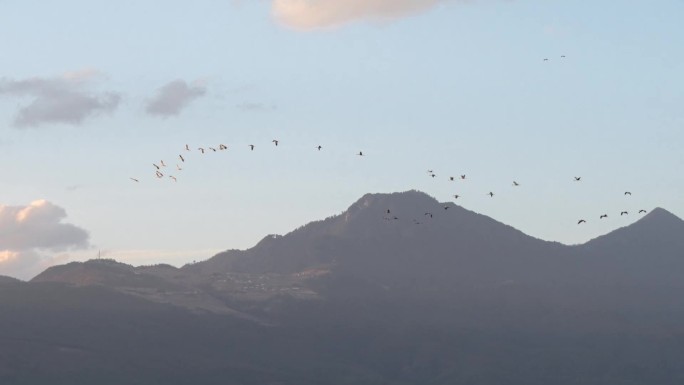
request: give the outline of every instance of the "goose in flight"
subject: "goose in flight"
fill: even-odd
[[[279,140],[275,139],[272,140],[272,142],[276,145],[274,146],[278,146],[279,142]]]
[[[427,170],[427,173],[430,174],[434,173],[434,171],[432,170]]]
[[[449,178],[450,181],[454,181],[455,179],[455,177],[451,176]]]
[[[219,150],[226,150],[228,147],[226,145],[222,144],[219,145]]]
[[[623,215],[628,215],[628,211],[622,211],[620,215],[622,216]]]
[[[544,58],[543,61],[545,62],[550,60],[548,58]]]
[[[448,210],[450,207],[451,206],[445,205],[444,208],[444,210]]]
[[[488,194],[491,198],[492,196],[493,198],[494,194],[493,192],[489,192]]]
[[[166,167],[167,166],[163,160],[161,160],[161,165],[162,167]]]
[[[585,223],[587,222],[583,219],[579,220],[577,223],[578,225],[584,223]]]
[[[183,156],[181,155],[179,155],[180,160],[183,162],[185,162],[185,160]]]
[[[248,145],[253,152],[255,145],[251,144],[249,145]]]
[[[358,151],[360,152],[356,155],[360,156],[364,156],[363,152],[362,151]]]
[[[164,174],[159,171],[156,171],[156,174],[157,178],[160,178],[164,176]]]
[[[429,212],[427,212],[423,215],[428,216],[431,218],[433,218],[433,214]]]
[[[581,177],[574,177],[574,180],[577,181],[581,181]]]
[[[390,208],[389,210],[388,208],[386,211],[387,214],[390,214],[391,212]]]
[[[632,193],[628,191],[627,191],[623,193],[625,194],[623,195],[630,195],[631,197]]]
[[[205,153],[205,149],[201,147],[199,147],[198,150],[200,150],[203,155]]]
[[[639,210],[640,215],[642,213],[646,213],[647,211],[643,209]]]
[[[139,180],[135,178],[133,178],[131,177],[130,179],[135,182],[139,182]]]
[[[606,218],[609,216],[606,214],[604,214],[600,216],[600,219]]]
[[[462,180],[465,180],[466,179],[466,175],[464,174],[460,176]]]
[[[436,177],[436,173],[435,175],[434,173],[430,175],[433,179],[434,178]]]
[[[319,145],[316,147],[319,152],[322,148],[322,147],[323,146]]]
[[[177,178],[171,175],[169,175],[169,178],[173,179],[174,182],[177,182]]]
[[[185,146],[186,151],[190,151],[189,145],[187,143]]]
[[[456,195],[458,194],[454,195],[453,194],[454,199],[458,199],[460,196],[461,195]]]
[[[161,167],[153,163],[153,165],[158,171],[160,168]]]
[[[559,57],[563,58],[566,58],[566,55],[562,55]]]
[[[513,186],[517,186],[515,187],[519,186],[519,183],[517,181],[513,181]]]
[[[177,164],[176,163],[177,170],[181,171],[183,169]]]
[[[213,147],[210,147],[208,148],[214,152],[218,151],[217,150],[217,149]]]

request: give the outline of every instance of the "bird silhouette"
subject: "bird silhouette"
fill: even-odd
[[[545,61],[545,62],[550,60],[548,58],[544,58],[543,61]]]
[[[436,173],[435,175],[434,173],[430,175],[433,179],[434,178],[436,177]]]
[[[186,143],[185,148],[187,151],[190,151],[189,145],[187,144]]]
[[[213,147],[210,147],[208,148],[214,152],[217,152],[217,149]]]
[[[179,155],[180,160],[183,162],[185,162],[185,160],[183,156],[181,155]]]
[[[278,146],[279,142],[279,140],[273,139],[272,142],[276,145],[274,146]]]
[[[517,181],[513,181],[513,186],[517,186],[515,187],[519,186],[519,183]]]
[[[451,176],[449,178],[450,181],[454,181],[455,179],[455,177]]]
[[[364,156],[364,155],[362,151],[361,151],[356,155],[360,156]]]
[[[581,181],[581,177],[574,177],[574,180],[577,181]]]
[[[423,215],[428,216],[431,218],[433,218],[433,214],[429,212],[427,212]]]
[[[169,179],[170,178],[175,182],[177,182],[177,178],[171,175],[169,175]]]
[[[584,223],[586,223],[586,221],[582,219],[577,222],[578,225]]]
[[[466,179],[466,175],[464,174],[460,176],[462,180],[465,180]]]
[[[183,169],[177,164],[176,163],[177,170],[181,171]]]
[[[164,161],[162,160],[161,159],[161,163],[160,163],[162,167],[166,167],[166,165]]]
[[[559,57],[563,58],[566,58],[566,55],[562,55]]]
[[[620,215],[622,216],[623,215],[628,215],[628,211],[622,211]]]
[[[165,175],[159,171],[156,171],[156,176],[159,178],[163,177]]]
[[[647,211],[642,209],[638,211],[640,212],[638,213],[646,213]]]
[[[219,150],[226,150],[228,147],[226,145],[222,144],[219,145]]]
[[[153,163],[153,165],[158,171],[160,168],[161,167]]]
[[[625,194],[623,195],[630,195],[631,197],[632,193],[628,191],[627,191],[623,193]]]
[[[451,206],[444,206],[444,210],[448,210],[450,207]]]
[[[600,219],[606,218],[609,216],[606,214],[604,214],[600,216]]]
[[[461,195],[453,195],[454,199],[458,199],[460,196]]]
[[[388,214],[392,213],[391,212],[390,209],[387,209],[386,212]]]
[[[494,193],[492,192],[490,192],[487,194],[491,196],[489,197],[493,197],[494,195]]]
[[[131,177],[130,179],[135,182],[139,182],[139,180],[135,178],[133,178]]]
[[[253,152],[255,145],[251,144],[249,145],[248,145]]]
[[[203,155],[205,153],[205,149],[201,147],[199,147],[198,150],[200,150]]]
[[[322,148],[322,147],[323,146],[319,145],[316,147],[319,152]]]

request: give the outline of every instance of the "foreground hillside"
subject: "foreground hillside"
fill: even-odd
[[[684,247],[684,221],[658,208],[632,225],[577,247],[537,240],[492,219],[451,204],[443,204],[422,193],[367,194],[340,215],[309,224],[283,236],[268,236],[249,251],[227,251],[205,261],[179,269],[167,265],[135,267],[105,259],[52,267],[28,283],[0,280],[0,383],[101,384],[476,384],[680,384],[684,379]]]

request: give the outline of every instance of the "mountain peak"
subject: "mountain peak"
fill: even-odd
[[[648,213],[641,219],[637,222],[659,223],[670,224],[684,224],[684,221],[679,217],[663,208],[657,207]]]

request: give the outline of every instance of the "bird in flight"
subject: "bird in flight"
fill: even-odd
[[[157,165],[153,163],[153,166],[158,170],[161,168]]]
[[[647,211],[642,209],[638,211],[640,212],[638,213],[646,213]]]
[[[392,213],[391,212],[390,209],[387,209],[386,212],[388,214]]]
[[[489,197],[493,197],[494,195],[494,193],[492,192],[490,192],[487,194],[491,196]]]
[[[581,181],[581,177],[574,177],[574,180],[577,181]]]
[[[364,156],[364,155],[362,151],[361,151],[356,155],[360,156]]]
[[[272,140],[272,142],[276,145],[274,146],[278,146],[279,140],[275,139]]]
[[[620,215],[622,216],[623,215],[628,215],[628,211],[622,211]]]
[[[187,151],[190,151],[189,145],[187,144],[186,143],[185,148]]]
[[[434,173],[430,175],[433,179],[434,178],[436,177],[436,173],[435,175]]]
[[[566,55],[562,55],[559,57],[563,58],[566,58]]]
[[[201,147],[199,147],[198,150],[200,150],[203,155],[205,153],[205,149]]]
[[[210,147],[208,148],[214,152],[218,151],[217,150],[217,149],[213,147]]]
[[[606,218],[609,216],[606,214],[604,214],[600,216],[600,219]]]
[[[460,176],[462,180],[465,180],[466,179],[466,175],[464,174]]]
[[[177,182],[177,178],[171,175],[169,175],[169,178],[173,179],[174,182]]]
[[[181,155],[179,155],[180,160],[183,162],[185,162],[185,160],[183,156]]]
[[[177,165],[177,170],[181,171],[182,169],[177,163],[176,167]]]
[[[319,145],[316,147],[319,152],[322,148],[322,147],[323,146]]]
[[[444,210],[448,210],[450,207],[451,206],[444,206]]]
[[[548,58],[544,58],[543,61],[545,62],[550,60]]]
[[[630,195],[631,197],[632,193],[628,191],[627,191],[623,193],[625,194],[623,195]]]
[[[255,145],[251,144],[249,145],[248,145],[253,152]]]
[[[159,171],[156,171],[156,176],[159,178],[163,177],[164,174]]]
[[[586,223],[586,221],[582,219],[577,222],[578,225],[584,223]]]
[[[460,196],[461,195],[453,195],[454,199],[458,199]]]
[[[166,165],[162,159],[161,161],[161,165],[162,167],[166,167]]]
[[[434,171],[432,170],[427,170],[427,173],[430,174],[434,173]]]
[[[222,144],[219,145],[219,150],[226,150],[228,147],[226,145]]]
[[[433,214],[429,212],[427,212],[423,215],[428,216],[431,218],[433,218]]]
[[[451,176],[449,178],[450,181],[454,181],[455,179],[455,177]]]
[[[135,182],[139,182],[139,180],[135,178],[133,178],[131,177],[130,179]]]
[[[519,183],[517,181],[513,181],[513,186],[517,186],[515,187],[519,186]]]

